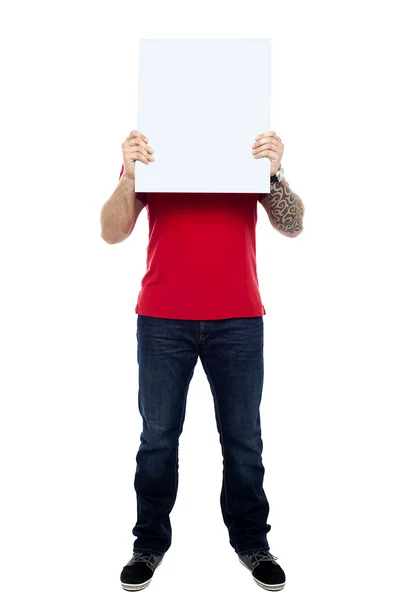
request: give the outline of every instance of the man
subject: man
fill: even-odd
[[[258,200],[264,207],[273,226],[285,236],[296,237],[303,229],[304,206],[301,200],[289,187],[281,167],[284,145],[275,132],[269,131],[256,137],[251,149],[254,159],[270,159],[271,194],[135,193],[135,161],[139,160],[147,165],[154,161],[154,152],[143,133],[133,130],[122,145],[123,162],[118,186],[101,211],[102,238],[110,244],[122,242],[131,234],[141,210],[146,206],[149,220],[149,242],[147,250],[147,267],[136,307],[139,377],[139,408],[143,423],[134,484],[137,496],[137,521],[134,530],[133,558],[123,567],[120,578],[124,590],[140,590],[148,586],[156,569],[171,544],[172,533],[169,515],[175,503],[178,485],[178,445],[184,422],[187,392],[199,356],[213,393],[216,419],[223,456],[223,481],[220,499],[223,520],[228,530],[229,540],[241,563],[250,570],[257,584],[267,590],[281,590],[285,584],[285,574],[270,551],[267,539],[269,506],[263,487],[262,443],[259,411],[263,384],[263,316],[266,312],[260,298],[256,266],[255,232]],[[213,534],[205,531],[211,547]]]

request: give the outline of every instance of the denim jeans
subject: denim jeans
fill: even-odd
[[[259,408],[261,400],[264,374],[263,359],[263,316],[217,320],[183,320],[152,317],[137,314],[137,357],[139,368],[139,383],[138,404],[143,423],[139,449],[136,457],[137,465],[134,483],[137,499],[137,521],[132,531],[137,538],[133,545],[134,551],[143,550],[162,555],[169,549],[172,539],[170,514],[175,503],[178,486],[178,456],[179,438],[183,428],[189,386],[199,355],[210,386],[214,403],[215,415],[223,459],[223,479],[220,498],[222,517],[228,530],[229,542],[238,555],[260,549],[270,550],[266,535],[272,527],[267,522],[269,506],[263,487],[264,468],[261,457],[263,448]]]

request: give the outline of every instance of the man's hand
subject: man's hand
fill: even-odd
[[[154,151],[151,147],[147,145],[148,140],[144,135],[134,129],[122,144],[124,168],[124,171],[127,176],[133,179],[135,178],[135,161],[138,160],[146,164],[156,159],[151,155]]]
[[[268,157],[270,160],[270,176],[275,175],[280,166],[284,150],[284,146],[281,140],[274,131],[268,131],[268,132],[258,135],[255,142],[252,146],[254,158]]]

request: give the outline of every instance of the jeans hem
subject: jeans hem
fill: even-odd
[[[270,546],[261,546],[263,547],[259,547],[251,548],[247,550],[243,551],[239,551],[235,550],[235,552],[239,555],[245,555],[255,551],[261,550],[270,551]]]
[[[133,550],[135,552],[143,552],[153,554],[157,556],[164,555],[165,553],[166,552],[156,551],[151,549],[145,548],[140,548],[134,547]]]

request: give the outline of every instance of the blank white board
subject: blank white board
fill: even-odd
[[[270,131],[271,77],[271,39],[140,39],[139,44],[139,70],[137,116],[137,129],[147,137],[149,145],[154,149],[155,161],[147,165],[137,159],[135,190],[143,192],[167,192],[266,193],[270,191],[270,160],[266,157],[255,159],[252,154],[252,146],[257,135]]]

